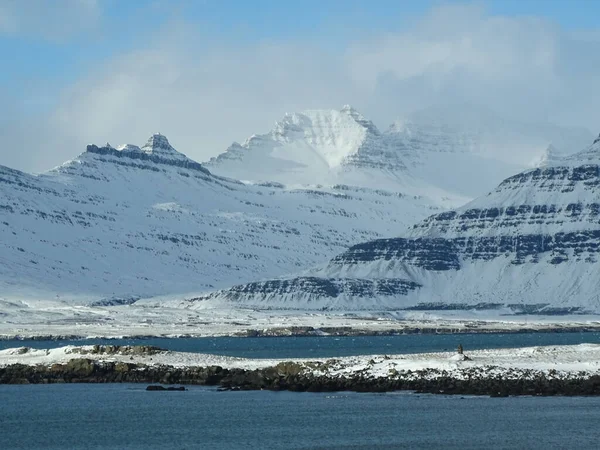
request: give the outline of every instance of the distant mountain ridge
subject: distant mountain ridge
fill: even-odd
[[[324,263],[353,245],[401,235],[407,228],[431,215],[463,204],[501,174],[519,172],[510,166],[480,155],[482,141],[474,134],[437,124],[397,124],[383,133],[350,105],[339,110],[318,110],[288,114],[268,134],[252,136],[244,145],[233,144],[227,152],[202,165],[176,150],[163,135],[154,133],[142,147],[130,144],[118,147],[89,145],[83,154],[46,173],[33,175],[0,166],[0,298],[58,299],[99,304],[128,303],[140,297],[194,294],[308,270],[310,279],[303,286],[319,286],[322,275],[313,276],[312,266]],[[354,276],[343,282],[334,271],[325,292],[344,292],[345,286],[353,286],[353,292],[413,292],[423,282],[398,275],[380,280]],[[424,250],[410,243],[411,256]],[[292,294],[295,285],[287,283],[285,288]]]
[[[172,147],[165,136],[159,134],[155,134],[149,138],[148,142],[141,148],[130,144],[125,145],[115,148],[108,144],[102,148],[95,145],[88,145],[85,152],[101,155],[107,155],[118,158],[136,159],[153,162],[159,164],[164,164],[191,169],[197,170],[209,175],[211,173],[199,163],[192,160]],[[66,171],[67,169],[65,164],[60,170]]]
[[[584,312],[600,312],[600,249],[600,139],[596,139],[590,147],[569,157],[556,158],[542,167],[527,170],[504,180],[495,190],[459,208],[434,215],[416,224],[399,237],[369,241],[355,245],[323,265],[294,276],[245,284],[199,297],[191,306],[213,301],[270,309],[396,310],[405,309],[488,309],[509,308],[512,312],[558,314]]]
[[[274,181],[289,184],[345,184],[399,191],[409,194],[426,196],[446,207],[456,207],[490,189],[505,178],[528,167],[529,161],[518,163],[494,156],[506,148],[518,152],[520,146],[539,155],[555,140],[565,143],[560,139],[562,128],[544,126],[521,129],[519,137],[511,135],[503,140],[502,125],[495,117],[489,118],[490,124],[478,124],[472,127],[464,124],[447,124],[438,118],[428,121],[425,114],[416,115],[415,119],[395,123],[383,132],[351,106],[346,105],[340,110],[311,110],[300,113],[287,114],[266,134],[254,135],[242,144],[234,143],[223,153],[207,162],[206,166],[215,173],[238,179],[258,181]],[[589,139],[569,130],[569,134],[578,136],[574,145]]]
[[[418,219],[441,209],[426,199],[388,191],[342,185],[296,189],[276,183],[248,184],[214,175],[203,166],[174,149],[165,136],[154,134],[143,147],[128,145],[119,147],[90,145],[81,155],[49,172],[37,176],[0,166],[0,298],[61,299],[72,301],[128,302],[132,298],[203,291],[269,276],[276,276],[324,261],[352,244],[366,239],[397,234]]]

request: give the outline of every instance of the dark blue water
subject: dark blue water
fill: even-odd
[[[276,392],[217,392],[211,389],[198,387],[185,392],[145,392],[142,385],[30,385],[26,386],[0,386],[0,449],[172,449],[350,449],[390,449],[399,448],[424,449],[449,448],[472,449],[546,449],[563,448],[596,449],[600,440],[600,398],[467,398],[408,394],[325,394]]]
[[[335,357],[374,354],[415,353],[455,350],[460,342],[466,350],[498,348],[513,348],[548,345],[568,345],[584,343],[600,343],[600,332],[575,332],[573,333],[528,333],[506,334],[468,334],[376,336],[350,337],[287,337],[265,338],[235,338],[231,337],[175,339],[169,338],[102,340],[104,339],[38,341],[26,340],[16,340],[0,341],[0,349],[24,346],[35,348],[51,348],[69,345],[91,345],[95,344],[118,345],[154,345],[168,350],[204,353],[253,358],[292,358]]]

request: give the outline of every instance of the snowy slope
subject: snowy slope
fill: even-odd
[[[355,154],[372,141],[378,140],[381,134],[377,128],[349,106],[345,106],[341,111],[329,110],[311,110],[299,113],[286,114],[267,135],[252,135],[243,145],[235,143],[225,152],[205,164],[216,173],[222,173],[237,179],[246,179],[250,176],[253,180],[289,181],[291,176],[293,182],[300,184],[316,184],[328,179],[349,155]]]
[[[342,184],[394,191],[425,197],[443,207],[447,208],[465,203],[469,197],[439,187],[426,180],[414,176],[407,168],[405,162],[411,159],[405,154],[407,149],[396,144],[389,134],[380,132],[375,125],[350,106],[346,106],[340,110],[312,110],[299,113],[287,114],[268,134],[251,136],[243,145],[235,143],[225,152],[207,162],[206,166],[216,174],[244,180],[266,180],[298,185],[329,185]]]
[[[600,313],[600,137],[588,148],[572,156],[549,158],[541,167],[522,172],[506,179],[493,191],[457,209],[437,214],[417,224],[399,238],[376,240],[356,245],[333,259],[325,266],[308,271],[298,276],[243,285],[201,297],[198,302],[215,300],[266,308],[395,309],[494,309],[507,307],[516,312],[556,314],[590,311]]]
[[[446,112],[442,116],[428,112],[421,112],[403,121],[398,121],[382,133],[375,125],[350,106],[346,106],[340,110],[314,110],[288,114],[267,134],[255,135],[242,144],[235,143],[225,152],[205,163],[214,173],[239,179],[278,181],[287,184],[317,184],[330,185],[338,183],[391,190],[428,197],[446,207],[459,206],[491,189],[505,178],[530,166],[532,160],[541,158],[550,143],[560,148],[568,137],[574,142],[589,142],[591,136],[585,131],[509,122],[479,112],[468,117],[470,122],[454,117],[461,114]]]
[[[130,144],[119,148],[90,146],[80,156],[45,174],[35,176],[0,166],[0,299],[86,301],[104,299],[130,299],[140,297],[198,292],[296,271],[327,260],[354,243],[378,237],[396,235],[409,225],[439,209],[428,200],[399,193],[340,185],[317,189],[292,189],[275,183],[247,184],[213,175],[201,165],[175,150],[164,136],[154,134],[142,148]]]

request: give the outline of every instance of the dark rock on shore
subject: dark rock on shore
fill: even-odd
[[[142,345],[131,346],[109,345],[94,345],[91,351],[81,347],[74,349],[73,353],[85,354],[118,355],[154,355],[158,353],[167,351],[156,346]]]
[[[343,376],[326,376],[313,373],[308,368],[295,362],[282,362],[275,366],[256,370],[228,369],[219,366],[178,368],[169,366],[156,366],[119,362],[100,362],[84,358],[72,360],[65,364],[55,364],[51,366],[31,366],[16,364],[0,368],[0,384],[99,383],[158,383],[162,384],[219,386],[219,390],[283,390],[309,392],[353,391],[358,392],[384,392],[404,390],[426,393],[453,395],[485,395],[496,396],[519,395],[600,395],[600,375],[563,377],[540,373],[521,378],[508,378],[497,375],[472,377],[468,374],[464,379],[452,378],[432,369],[419,372],[416,377],[414,372],[397,372],[391,377],[373,378],[360,373]],[[147,390],[161,390],[162,386],[149,386]],[[328,363],[314,363],[315,368]]]
[[[176,387],[168,386],[170,387],[166,387],[159,385],[150,385],[146,387],[146,391],[184,391],[187,389],[183,386]]]

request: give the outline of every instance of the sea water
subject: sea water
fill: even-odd
[[[152,345],[174,351],[205,353],[248,358],[301,358],[334,357],[377,354],[416,353],[452,351],[461,343],[466,352],[470,350],[555,345],[569,345],[585,343],[600,343],[600,333],[596,332],[539,332],[535,333],[452,334],[437,334],[382,336],[336,337],[332,336],[314,337],[263,337],[257,338],[243,337],[187,338],[110,339],[60,340],[0,340],[0,349],[25,346],[36,348],[54,348],[67,345]]]
[[[259,391],[237,392],[221,392],[205,387],[191,387],[186,392],[147,392],[144,385],[112,384],[82,385],[53,385],[0,386],[0,449],[162,449],[275,449],[448,449],[457,448],[540,449],[561,448],[596,449],[600,440],[600,398],[534,397],[499,398],[421,395],[410,393],[302,393]]]

